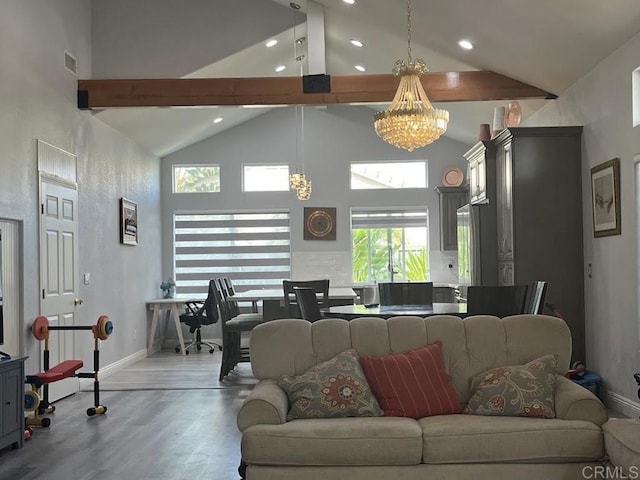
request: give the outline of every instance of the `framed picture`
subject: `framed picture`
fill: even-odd
[[[323,208],[317,207],[304,207],[304,221],[303,240],[336,240],[336,207]]]
[[[138,245],[138,225],[137,204],[134,202],[125,198],[120,198],[120,243],[128,245]]]
[[[620,162],[618,157],[591,168],[592,205],[593,215],[593,223],[594,237],[598,237],[621,234],[620,180]]]

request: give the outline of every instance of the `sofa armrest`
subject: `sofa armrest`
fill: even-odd
[[[587,421],[601,427],[607,421],[608,417],[606,408],[600,400],[589,390],[562,376],[558,376],[555,394],[555,408],[557,418],[568,420],[580,420]]]
[[[284,391],[278,386],[274,380],[261,380],[245,400],[239,411],[237,418],[237,425],[240,431],[244,431],[247,428],[253,425],[264,424],[270,424],[275,425],[285,423],[288,410],[288,399]]]

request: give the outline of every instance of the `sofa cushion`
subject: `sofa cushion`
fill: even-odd
[[[471,389],[472,395],[462,413],[482,415],[517,416],[551,418],[555,418],[554,397],[557,376],[556,372],[558,359],[557,355],[547,355],[523,365],[499,367],[485,371],[474,377],[471,383]]]
[[[382,412],[378,403],[371,391],[358,360],[357,352],[353,349],[349,349],[326,361],[312,367],[300,376],[282,375],[277,382],[287,395],[290,407],[286,420],[306,418],[328,418],[362,416],[381,416]]]
[[[242,439],[242,459],[249,464],[272,465],[417,465],[421,463],[422,455],[422,431],[416,420],[406,418],[388,417],[362,417],[358,418],[295,420],[282,425],[257,425],[249,427],[244,431]]]
[[[449,381],[442,358],[442,345],[439,341],[405,353],[392,354],[380,357],[361,357],[360,361],[369,384],[383,411],[385,416],[397,416],[415,418],[421,418],[427,416],[454,413],[459,413],[462,408],[453,387]]]
[[[418,421],[423,431],[423,463],[482,463],[505,462],[541,463],[584,461],[594,461],[600,459],[604,454],[602,431],[598,426],[586,421],[516,417],[499,417],[464,415],[447,415],[424,418]]]
[[[604,438],[605,446],[610,462],[614,465],[623,469],[624,473],[627,477],[620,476],[619,478],[638,478],[638,474],[640,470],[640,421],[633,419],[612,418],[603,425]]]

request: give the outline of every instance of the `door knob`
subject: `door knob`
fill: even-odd
[[[77,306],[83,304],[83,300],[81,299],[76,298],[75,300],[74,298],[74,305]]]

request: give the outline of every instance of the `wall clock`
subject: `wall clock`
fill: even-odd
[[[303,240],[336,240],[336,207],[330,207],[324,208],[316,207],[304,207],[304,225]]]

